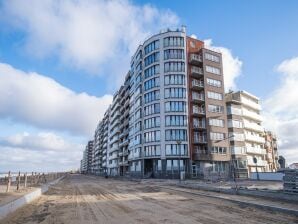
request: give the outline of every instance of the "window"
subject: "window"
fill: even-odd
[[[219,62],[219,57],[209,53],[205,53],[205,59],[215,62]]]
[[[213,92],[208,91],[207,94],[208,94],[208,98],[218,100],[222,100],[223,99],[223,95],[219,93]]]
[[[140,144],[141,144],[141,134],[135,136],[135,142],[134,140],[135,145]]]
[[[159,52],[156,52],[146,57],[144,61],[145,67],[155,62],[159,61]]]
[[[160,117],[152,117],[154,118],[146,119],[144,121],[144,129],[159,127],[160,127]]]
[[[157,91],[154,91],[144,94],[144,102],[145,104],[153,101],[161,99],[160,98],[160,94],[159,90],[155,90]]]
[[[144,82],[144,90],[146,91],[152,88],[157,87],[160,85],[159,78],[157,77],[158,78],[154,78]]]
[[[217,74],[215,75],[220,75],[220,69],[215,67],[206,65],[206,71],[210,73]]]
[[[210,132],[210,139],[213,140],[223,140],[225,138],[225,134],[223,133],[214,132]]]
[[[214,154],[227,154],[227,148],[225,147],[211,147],[211,153]]]
[[[165,85],[185,85],[185,75],[166,75],[165,78]]]
[[[183,129],[169,129],[171,130],[166,130],[165,133],[166,137],[166,141],[175,141],[179,140],[182,141],[186,141],[187,139],[187,131]]]
[[[211,168],[211,171],[214,172],[225,172],[226,168],[225,163],[221,161],[215,161],[210,163],[212,164]]]
[[[135,102],[135,107],[137,107],[141,105],[141,97],[139,97]]]
[[[183,62],[166,62],[164,65],[164,72],[184,72],[185,70],[185,63]]]
[[[173,170],[178,171],[179,167],[178,168],[179,160],[167,160],[167,171],[173,171],[171,172],[175,171]],[[180,160],[180,170],[184,170],[185,168],[185,162],[184,160]]]
[[[135,128],[135,133],[141,130],[141,121],[140,121],[136,123]]]
[[[168,102],[166,102],[165,105],[165,112],[185,112],[186,110],[186,102],[172,101]]]
[[[229,132],[229,137],[232,137],[233,136],[232,140],[235,141],[244,141],[244,134],[242,133]]]
[[[148,115],[160,113],[160,104],[158,103],[159,104],[154,104],[147,106],[144,107],[144,112],[145,116],[149,116]]]
[[[192,99],[195,100],[199,100],[204,101],[204,94],[202,93],[194,92],[193,90],[192,95]]]
[[[209,119],[209,125],[212,126],[224,127],[224,120],[220,119]]]
[[[206,127],[205,122],[205,118],[193,118],[193,127],[196,128],[205,128]]]
[[[160,69],[159,65],[155,65],[150,67],[146,69],[145,68],[144,75],[145,79],[157,74],[159,74],[159,67]]]
[[[150,131],[152,132],[148,132],[144,133],[144,142],[147,143],[147,142],[160,141],[160,131]]]
[[[141,86],[138,86],[136,90],[135,89],[135,94],[136,96],[140,94],[142,89]]]
[[[186,89],[184,88],[166,88],[165,91],[165,98],[186,98]]]
[[[209,112],[218,113],[223,113],[223,106],[217,105],[213,105],[209,104],[208,106],[208,110]]]
[[[141,62],[137,65],[136,69],[136,73],[137,73],[142,70],[142,62]]]
[[[144,154],[145,157],[156,156],[160,156],[160,145],[152,145],[148,146],[145,146],[144,148],[144,152],[145,156]]]
[[[207,84],[211,86],[217,87],[221,87],[222,83],[221,85],[221,81],[213,79],[207,78]]]
[[[168,126],[186,126],[187,124],[187,119],[185,115],[169,115],[171,116],[166,116],[165,119],[165,125]]]
[[[157,41],[154,41],[151,43],[145,46],[144,51],[145,51],[145,55],[146,55],[155,50],[159,49],[159,40],[155,40]]]
[[[173,59],[184,59],[184,50],[182,49],[168,49],[170,50],[165,50],[164,53],[164,60]]]
[[[168,38],[164,38],[164,47],[184,47],[184,38],[182,37],[166,37]]]
[[[136,78],[135,81],[136,79],[136,85],[142,81],[142,78],[140,73]]]
[[[188,155],[187,144],[183,144],[179,145],[175,144],[167,144],[166,147],[166,155],[171,156],[187,155],[187,153]]]
[[[135,114],[135,119],[137,119],[141,118],[141,109],[137,110],[137,112]]]
[[[228,127],[241,128],[243,128],[243,124],[242,121],[236,120],[228,120]]]

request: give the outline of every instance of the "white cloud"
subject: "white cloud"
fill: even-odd
[[[236,90],[237,88],[235,81],[241,74],[242,66],[243,62],[237,57],[234,57],[231,50],[227,48],[223,47],[215,46],[212,45],[212,39],[208,39],[204,41],[206,47],[218,52],[222,53],[223,63],[224,80],[225,88],[226,91],[230,90]]]
[[[130,58],[141,41],[150,34],[157,32],[160,28],[176,26],[179,20],[177,16],[169,10],[160,10],[149,4],[141,6],[135,5],[130,1],[126,0],[114,0],[110,1],[98,0],[72,0],[62,1],[56,0],[32,1],[16,1],[13,0],[4,2],[2,11],[3,19],[16,28],[26,33],[24,43],[28,53],[38,57],[57,56],[65,64],[72,67],[86,71],[93,74],[109,74],[110,82],[115,86],[115,79],[118,86],[124,75],[129,68],[129,64]]]
[[[43,171],[41,172],[50,171],[77,169],[79,166],[79,162],[82,156],[82,150],[84,146],[80,144],[69,142],[52,132],[42,132],[34,135],[27,133],[17,134],[10,136],[0,138],[0,171],[6,171],[10,170],[15,171],[21,170],[22,171]]]
[[[27,73],[16,69],[7,64],[0,63],[0,118],[8,118],[18,122],[26,123],[41,128],[66,131],[76,134],[90,135],[94,130],[98,121],[103,115],[108,106],[112,100],[112,96],[108,95],[101,97],[91,96],[85,93],[76,93],[69,89],[61,85],[51,78],[40,75],[36,73]]]
[[[276,132],[280,141],[279,142],[279,146],[280,154],[283,154],[285,156],[289,163],[294,162],[298,162],[298,94],[298,57],[290,59],[284,61],[279,65],[278,65],[276,70],[281,74],[281,82],[277,89],[271,93],[264,102],[264,116],[266,119],[264,122],[265,127]]]

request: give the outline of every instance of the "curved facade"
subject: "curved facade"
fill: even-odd
[[[187,74],[186,49],[186,34],[183,30],[161,33],[150,38],[143,43],[138,49],[132,59],[131,64],[131,108],[129,116],[129,159],[130,163],[129,170],[131,175],[147,177],[153,176],[157,177],[178,176],[179,165],[180,163],[180,170],[187,170],[189,158],[188,133],[187,125],[188,119],[188,114],[187,97],[188,93],[187,86],[188,81]]]

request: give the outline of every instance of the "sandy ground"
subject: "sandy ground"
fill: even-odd
[[[242,206],[223,200],[201,196],[165,189],[156,185],[151,185],[134,182],[106,179],[96,177],[79,175],[69,175],[56,185],[51,187],[49,191],[34,202],[18,210],[0,222],[7,224],[17,223],[21,224],[38,223],[50,223],[54,224],[67,223],[75,224],[80,223],[86,224],[93,223],[142,223],[146,224],[151,223],[209,223],[207,224],[220,223],[298,223],[297,217],[289,215]]]
[[[11,192],[6,193],[6,190],[7,186],[5,185],[0,185],[0,206],[17,199],[24,195],[37,189],[38,188],[33,187],[29,187],[25,188],[22,186],[20,187],[19,191],[17,191],[17,187],[15,185],[11,186],[10,191]]]

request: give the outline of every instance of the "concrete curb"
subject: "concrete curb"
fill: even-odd
[[[34,191],[24,195],[21,197],[4,205],[0,206],[0,220],[4,218],[9,214],[15,211],[19,208],[31,202],[39,197],[44,193],[48,191],[49,187],[57,183],[66,176],[63,176],[53,181],[38,188]]]
[[[251,202],[228,198],[222,196],[212,195],[196,192],[192,192],[176,189],[171,188],[162,186],[159,187],[164,188],[170,190],[197,195],[202,196],[214,198],[224,200],[230,201],[236,203],[240,205],[248,206],[252,206],[256,208],[264,209],[276,212],[281,212],[289,214],[298,216],[298,210],[291,209],[275,206]]]

